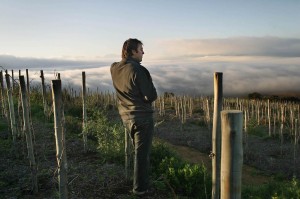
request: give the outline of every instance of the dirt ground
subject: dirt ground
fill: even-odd
[[[271,176],[274,176],[286,178],[291,178],[294,174],[299,175],[300,167],[300,158],[298,155],[294,162],[294,145],[289,140],[285,139],[281,146],[281,141],[277,138],[263,138],[251,135],[244,136],[243,145],[243,184],[255,184],[264,183],[271,179]],[[161,123],[157,127],[155,132],[156,136],[171,143],[173,148],[185,159],[191,162],[198,163],[203,162],[210,170],[212,162],[209,156],[212,148],[211,145],[211,131],[206,127],[202,127],[198,125],[193,121],[188,121],[183,125],[181,125],[179,120],[174,118],[168,119],[164,116],[164,119],[158,119],[158,123]],[[297,154],[300,154],[299,147],[297,148]]]
[[[16,157],[14,152],[9,148],[11,140],[7,138],[10,136],[8,130],[0,131],[0,199],[50,199],[59,198],[55,145],[55,139],[52,125],[46,124],[42,122],[36,122],[33,124],[35,136],[35,157],[38,169],[38,180],[39,190],[37,194],[32,193],[31,173],[25,145],[18,147],[18,157]],[[135,199],[131,192],[132,188],[132,181],[125,179],[124,166],[112,161],[107,161],[96,151],[83,152],[83,146],[80,135],[76,135],[66,138],[68,169],[68,197],[74,199],[94,199],[98,198],[113,199]],[[156,189],[152,195],[144,198],[150,198],[163,199],[168,198],[168,194]],[[18,144],[26,142],[18,139]],[[0,120],[0,124],[4,122]]]
[[[31,179],[29,163],[26,157],[26,145],[21,147],[19,153],[19,158],[15,157],[11,150],[7,149],[9,132],[7,131],[0,131],[0,138],[1,142],[0,151],[0,198],[6,198],[13,199],[22,198],[26,199],[43,198],[58,198],[58,189],[57,169],[55,153],[55,140],[53,132],[53,126],[46,125],[40,122],[34,124],[34,130],[36,137],[36,160],[38,164],[39,194],[32,195]],[[83,147],[81,140],[76,137],[68,137],[67,144],[68,167],[69,197],[75,199],[80,198],[134,198],[130,192],[131,188],[131,182],[125,180],[123,167],[114,163],[106,162],[103,166],[103,160],[97,152],[82,153]],[[256,185],[265,183],[272,179],[272,175],[281,175],[285,177],[290,177],[293,173],[294,169],[293,154],[293,146],[287,140],[284,144],[284,147],[280,148],[280,141],[275,139],[264,139],[249,135],[244,150],[243,184]],[[188,121],[182,126],[177,118],[164,118],[164,120],[157,119],[158,124],[155,130],[155,136],[166,141],[182,158],[192,163],[204,163],[209,170],[211,170],[211,160],[209,156],[211,149],[210,131],[206,128],[200,126],[193,121]],[[153,195],[146,198],[170,198],[170,193],[164,192],[159,192],[157,189]],[[295,171],[300,171],[299,164]]]

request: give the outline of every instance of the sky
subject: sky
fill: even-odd
[[[143,0],[88,0],[82,1],[72,0],[0,0],[0,65],[3,70],[20,70],[29,69],[32,80],[39,81],[39,71],[43,69],[49,84],[57,72],[61,73],[62,84],[80,87],[82,70],[86,72],[88,88],[92,89],[113,90],[109,69],[111,63],[121,60],[121,49],[125,40],[129,38],[137,38],[143,41],[145,54],[142,64],[150,71],[155,85],[159,93],[168,92],[209,95],[213,94],[213,72],[223,72],[224,94],[232,95],[245,94],[253,92],[270,93],[300,92],[300,0],[258,0],[246,1],[230,0],[226,1],[216,0],[153,0],[149,1]]]

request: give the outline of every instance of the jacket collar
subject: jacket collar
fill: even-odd
[[[131,57],[130,57],[123,59],[127,62],[134,62],[138,64],[140,64],[140,62],[135,59]]]

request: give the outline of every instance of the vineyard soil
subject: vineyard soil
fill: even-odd
[[[38,165],[39,193],[33,197],[31,190],[31,182],[29,162],[26,156],[26,145],[21,145],[18,150],[19,157],[17,159],[10,147],[10,143],[9,134],[7,129],[0,131],[0,152],[1,156],[0,171],[0,198],[22,198],[26,199],[39,198],[58,198],[57,177],[57,167],[55,153],[55,142],[53,130],[53,126],[47,123],[35,122],[33,126],[35,137],[35,152]],[[80,135],[67,136],[67,145],[69,193],[70,198],[132,198],[131,189],[131,182],[126,181],[123,167],[112,162],[104,162],[103,158],[95,151],[91,151],[87,153],[83,153],[83,145]],[[271,175],[278,174],[288,177],[292,174],[294,170],[292,162],[293,147],[287,140],[282,148],[279,140],[273,139],[265,139],[253,136],[248,136],[248,148],[244,149],[243,184],[250,184],[254,185],[266,183],[271,179]],[[158,118],[159,125],[156,127],[155,136],[168,142],[170,146],[184,159],[192,163],[204,163],[210,171],[211,163],[209,156],[211,145],[210,131],[205,127],[199,126],[193,121],[188,121],[182,126],[175,117],[172,119],[164,117],[163,121]],[[166,198],[166,193],[162,192],[158,190],[154,190],[155,194],[147,198]],[[18,139],[18,143],[24,143],[24,141]],[[300,170],[299,165],[296,171]],[[283,153],[281,156],[281,149]]]
[[[38,176],[39,192],[34,196],[32,192],[31,175],[29,162],[26,156],[26,145],[21,145],[18,149],[18,158],[11,149],[11,139],[9,139],[9,132],[7,129],[0,131],[0,199],[15,199],[19,198],[26,199],[50,199],[59,198],[58,191],[57,164],[55,154],[55,142],[53,126],[48,123],[39,122],[35,122],[33,126],[35,137],[35,147],[36,161],[38,165]],[[107,161],[96,151],[83,152],[83,144],[80,135],[71,135],[66,138],[68,165],[68,188],[69,198],[76,199],[84,199],[105,198],[110,199],[134,198],[131,193],[132,183],[125,180],[124,167],[113,162]],[[166,194],[158,191],[154,195],[147,198],[166,198]],[[18,144],[26,142],[18,140]],[[1,125],[4,123],[1,120]]]
[[[264,183],[272,176],[280,176],[284,178],[291,178],[294,174],[298,177],[300,169],[300,157],[298,155],[294,161],[294,146],[290,138],[284,138],[283,143],[279,138],[261,137],[253,135],[245,135],[244,133],[243,148],[244,158],[243,183],[250,183],[256,184],[260,182]],[[190,161],[198,163],[203,161],[205,165],[209,168],[211,167],[211,160],[208,158],[211,151],[211,131],[205,126],[198,125],[195,118],[188,120],[185,124],[181,124],[178,120],[169,118],[164,116],[156,130],[156,136],[173,144],[173,148],[180,153],[182,157]],[[300,153],[299,146],[296,146],[296,154]],[[192,158],[190,154],[194,154]],[[197,161],[197,157],[199,157],[199,161]]]

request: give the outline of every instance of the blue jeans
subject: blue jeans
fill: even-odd
[[[138,192],[147,191],[149,184],[149,176],[150,158],[150,154],[153,136],[154,129],[154,125],[153,118],[144,118],[142,119],[134,119],[128,120],[123,122],[131,139],[134,149],[134,161],[133,184],[133,191]]]

